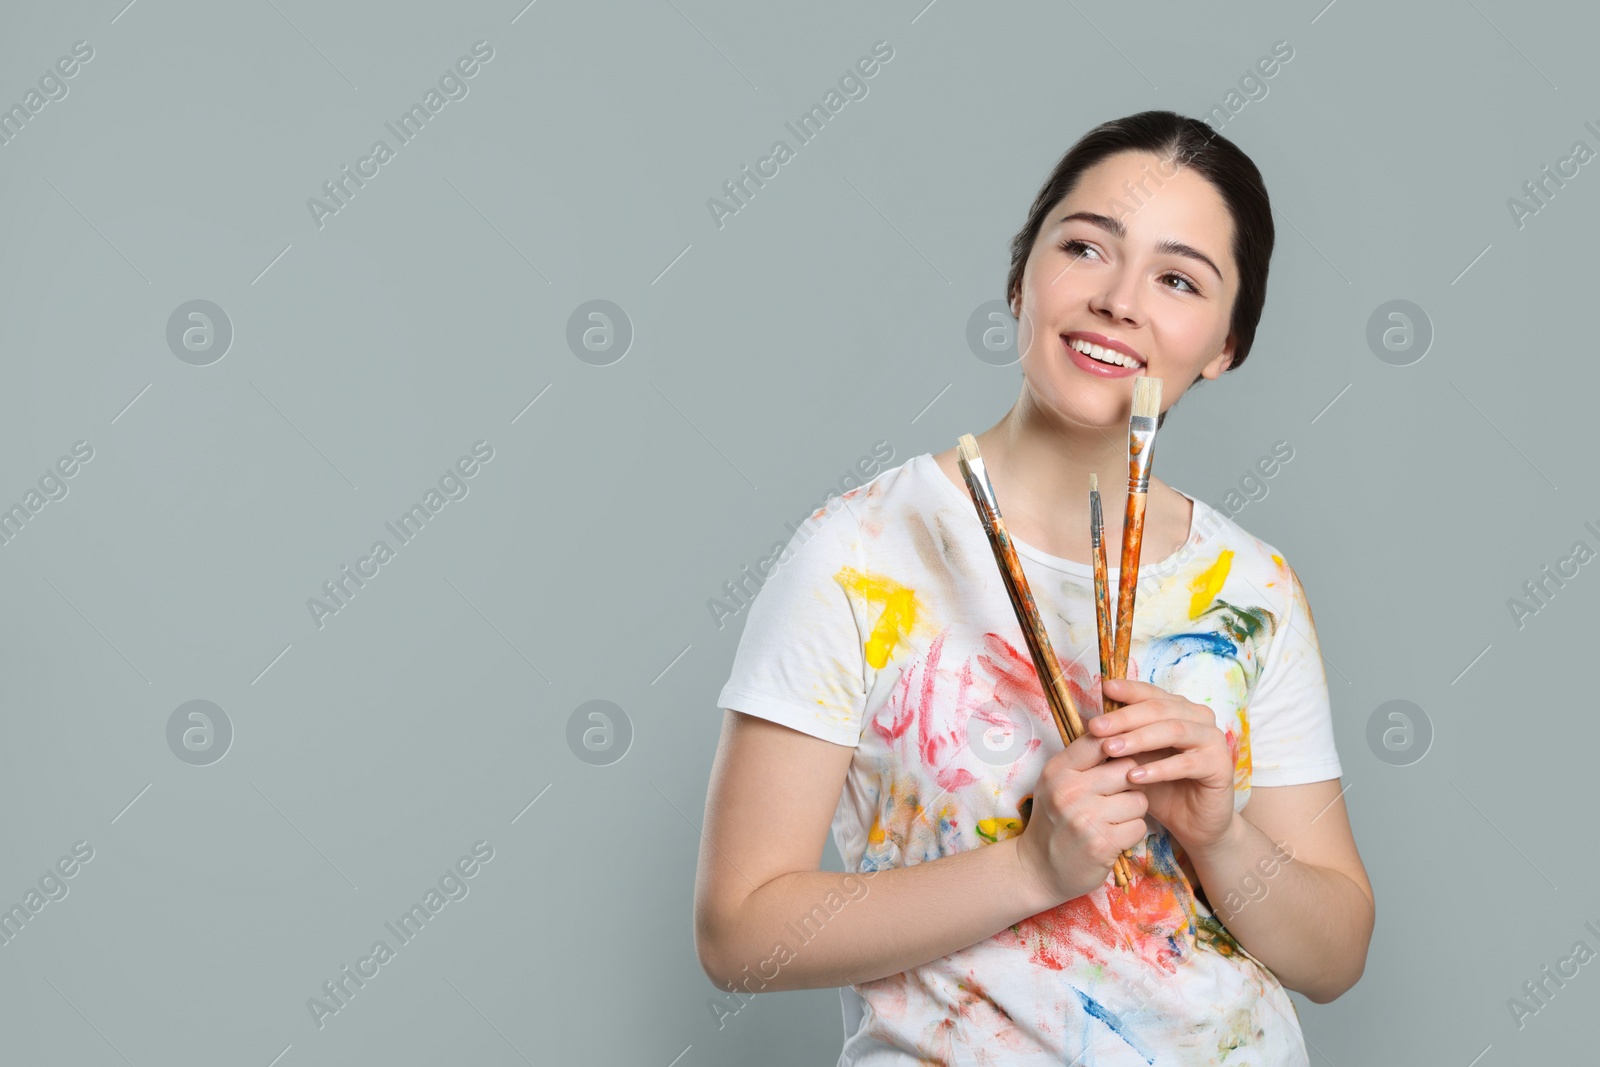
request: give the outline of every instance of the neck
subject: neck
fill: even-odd
[[[979,448],[1007,513],[1019,513],[1046,527],[1072,530],[1087,529],[1089,474],[1097,475],[1104,508],[1106,529],[1120,528],[1121,512],[1128,477],[1128,437],[1125,420],[1111,428],[1067,423],[1039,409],[1025,391],[1017,403],[998,424],[978,436]],[[1152,491],[1158,483],[1153,474],[1150,480]]]

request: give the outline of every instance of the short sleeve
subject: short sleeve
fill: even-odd
[[[1332,727],[1330,698],[1311,609],[1297,574],[1288,565],[1290,599],[1269,642],[1262,671],[1248,699],[1252,785],[1266,787],[1294,785],[1339,778],[1342,773]]]
[[[862,574],[861,530],[846,500],[836,496],[837,507],[801,525],[776,560],[748,608],[729,678],[719,695],[717,706],[767,719],[840,745],[855,747],[859,743],[866,703],[867,673],[860,616],[850,593],[851,576]]]

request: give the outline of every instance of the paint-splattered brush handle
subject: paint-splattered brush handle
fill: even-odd
[[[1111,676],[1111,663],[1113,652],[1113,640],[1108,587],[1107,565],[1105,552],[1101,498],[1097,488],[1091,488],[1091,531],[1093,570],[1099,663],[1102,679]],[[1102,711],[1106,699],[1102,693]]]
[[[999,510],[993,489],[983,468],[974,437],[964,434],[961,440],[972,453],[972,461],[962,454],[958,462],[988,539],[1047,701],[1050,706],[1064,745],[1069,744],[1084,732],[1082,719],[1067,687],[1014,546]]]
[[[1129,491],[1124,522],[1124,533],[1119,573],[1118,592],[1114,642],[1109,673],[1102,677],[1124,678],[1126,674],[1131,642],[1131,634],[1136,595],[1137,577],[1142,547],[1143,526],[1147,493]],[[1121,707],[1123,703],[1103,697],[1104,710],[1111,711]]]
[[[1097,479],[1091,473],[1091,533],[1098,654],[1102,681],[1102,713],[1118,705],[1104,696],[1103,688],[1104,678],[1111,677],[1110,666],[1113,649],[1102,512],[1100,495],[1096,486]],[[1131,850],[1125,850],[1115,861],[1116,883],[1126,889],[1132,879]]]
[[[1160,407],[1162,378],[1142,377],[1135,381],[1132,413],[1129,420],[1128,481],[1118,585],[1118,604],[1115,622],[1115,638],[1110,677],[1125,678],[1130,653],[1136,591],[1144,525],[1145,509]],[[1119,701],[1104,701],[1104,710],[1110,711],[1123,706]]]

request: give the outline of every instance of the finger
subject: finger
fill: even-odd
[[[1108,738],[1150,723],[1166,721],[1195,722],[1209,722],[1215,726],[1215,716],[1206,709],[1190,703],[1167,698],[1158,700],[1142,700],[1094,717],[1086,725],[1086,731],[1095,737]],[[1114,747],[1106,751],[1115,751]]]
[[[1198,724],[1181,720],[1165,719],[1102,740],[1102,749],[1114,756],[1122,756],[1168,748],[1187,750],[1199,748],[1206,742],[1207,738]]]
[[[1132,848],[1147,837],[1151,831],[1144,819],[1142,817],[1107,825],[1107,837],[1115,844],[1119,844],[1124,851]]]
[[[1130,781],[1137,786],[1144,786],[1158,782],[1191,779],[1206,781],[1218,776],[1220,785],[1225,780],[1231,780],[1231,768],[1224,780],[1219,771],[1215,772],[1204,758],[1196,752],[1184,752],[1173,756],[1147,763],[1129,772]]]
[[[1101,814],[1109,822],[1117,823],[1140,818],[1148,811],[1149,803],[1148,795],[1141,789],[1134,788],[1126,791],[1109,795],[1102,802]]]
[[[1110,760],[1086,773],[1087,786],[1092,792],[1109,796],[1124,792],[1138,784],[1130,780],[1129,773],[1140,765],[1129,756]]]
[[[1085,733],[1066,746],[1064,750],[1050,758],[1054,760],[1060,760],[1068,767],[1076,771],[1087,771],[1102,764],[1110,756],[1102,749],[1103,739],[1093,735]]]
[[[1131,703],[1135,701],[1160,698],[1175,695],[1150,683],[1136,679],[1120,678],[1102,678],[1102,691],[1122,703]]]
[[[1160,702],[1139,700],[1112,711],[1100,713],[1086,722],[1086,731],[1096,737],[1106,737],[1123,732],[1146,723],[1172,717],[1166,704]]]

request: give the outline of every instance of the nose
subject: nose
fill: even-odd
[[[1121,324],[1136,325],[1142,321],[1142,311],[1136,272],[1120,267],[1103,273],[1103,285],[1091,296],[1090,307],[1096,313]]]

